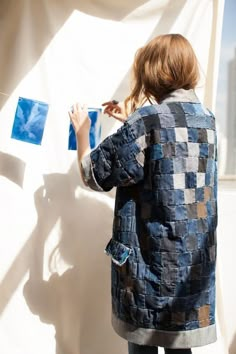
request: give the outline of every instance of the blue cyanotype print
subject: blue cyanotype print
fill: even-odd
[[[48,111],[49,105],[46,103],[30,99],[19,97],[18,103],[15,115],[12,131],[11,138],[34,144],[41,145],[44,129],[46,119]]]
[[[90,145],[91,149],[95,148],[99,143],[101,136],[101,124],[100,119],[101,109],[95,108],[89,108],[88,111],[91,122],[90,133],[89,132]],[[76,150],[76,138],[74,130],[72,125],[70,122],[69,130],[69,134],[68,149],[71,150]]]

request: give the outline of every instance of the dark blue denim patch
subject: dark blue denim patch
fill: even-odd
[[[173,159],[167,158],[163,158],[160,162],[160,172],[164,174],[173,174],[174,172]]]
[[[163,175],[159,175],[155,176],[155,178],[157,185],[159,185],[160,190],[165,190],[165,189],[169,190],[173,189],[173,175],[171,174],[161,174]]]
[[[198,129],[196,128],[189,128],[188,131],[188,141],[190,142],[197,143],[198,141]]]
[[[188,188],[196,188],[197,186],[197,178],[196,173],[192,172],[188,172],[186,173],[185,174],[185,187]]]
[[[150,152],[150,159],[153,160],[158,160],[163,158],[164,156],[162,144],[154,144],[156,145],[152,145]]]

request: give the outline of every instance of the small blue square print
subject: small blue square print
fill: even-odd
[[[101,138],[101,126],[100,119],[101,109],[91,108],[89,108],[88,111],[91,122],[90,133],[89,132],[90,145],[91,149],[95,148],[98,145]],[[76,150],[76,138],[74,130],[72,125],[70,122],[69,130],[69,134],[68,149],[71,150]]]
[[[46,103],[30,99],[19,97],[18,104],[16,110],[12,131],[11,138],[22,141],[34,144],[41,145],[44,129],[46,118],[48,113],[49,105]]]

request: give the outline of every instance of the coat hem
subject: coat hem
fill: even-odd
[[[216,325],[214,324],[207,327],[192,330],[180,331],[170,331],[160,330],[145,328],[138,328],[119,319],[113,314],[112,317],[112,324],[113,328],[118,335],[130,342],[140,345],[158,346],[167,348],[180,349],[184,349],[188,348],[204,346],[212,343],[217,340]]]

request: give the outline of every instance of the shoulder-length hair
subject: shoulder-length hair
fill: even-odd
[[[133,77],[131,94],[125,99],[125,105],[127,112],[133,112],[139,107],[147,101],[153,102],[153,100],[159,103],[173,91],[182,88],[187,90],[195,88],[199,79],[199,68],[197,58],[191,45],[186,38],[179,34],[166,34],[158,36],[153,39],[143,47],[139,49],[136,53],[133,65]]]

